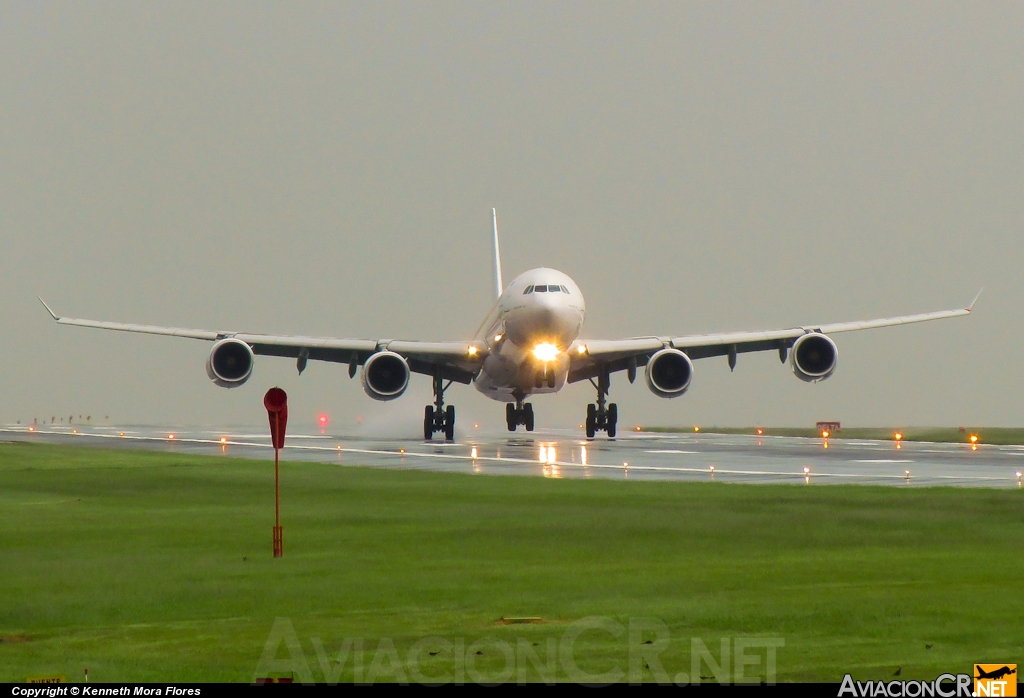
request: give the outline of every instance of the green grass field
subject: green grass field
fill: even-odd
[[[1024,644],[1024,560],[1024,492],[995,490],[564,480],[388,470],[310,463],[281,465],[285,557],[272,560],[273,472],[272,463],[163,453],[0,443],[0,682],[56,673],[78,681],[87,667],[92,681],[252,681],[276,617],[288,618],[313,680],[355,677],[352,655],[332,664],[346,638],[360,638],[361,678],[411,679],[408,651],[424,636],[453,641],[449,648],[434,640],[416,666],[424,676],[485,677],[499,675],[507,660],[494,638],[519,655],[532,650],[544,661],[550,639],[560,650],[584,616],[606,617],[614,630],[642,617],[664,622],[671,640],[658,658],[670,678],[691,670],[691,638],[700,638],[719,662],[721,638],[782,638],[777,654],[778,680],[882,679],[902,667],[902,678],[933,678],[940,672],[968,672],[974,662],[1019,662]],[[598,630],[583,632],[573,646],[575,664],[594,675],[631,666],[646,637]],[[523,660],[511,680],[548,677]],[[541,623],[505,625],[500,618],[541,617]],[[563,679],[568,671],[560,656],[552,666]],[[653,672],[634,661],[644,680],[658,678]],[[402,673],[387,673],[397,655]],[[291,657],[286,641],[274,656]],[[265,664],[260,673],[286,673]]]
[[[842,429],[831,434],[829,438],[848,439],[892,440],[897,431],[902,434],[905,441],[956,443],[968,443],[970,435],[978,435],[980,442],[997,445],[1024,445],[1024,428],[968,427],[963,433],[956,427],[853,427]],[[782,428],[762,427],[763,436],[808,437],[812,438],[821,436],[814,428]],[[699,428],[702,433],[756,435],[758,427],[725,427],[711,426]],[[694,433],[694,427],[658,427],[642,427],[642,431],[657,433]]]

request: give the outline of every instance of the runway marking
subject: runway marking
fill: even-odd
[[[916,461],[912,460],[906,460],[884,459],[861,459],[852,461],[858,463],[890,463],[894,464],[913,463]]]
[[[651,453],[674,454],[697,454],[701,452],[696,451],[683,450],[669,449],[662,449],[660,450],[645,450],[644,453]]]

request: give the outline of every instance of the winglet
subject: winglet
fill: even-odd
[[[974,306],[982,293],[984,289],[982,288],[975,297],[970,304],[966,309],[969,313],[972,311]]]
[[[46,310],[55,321],[59,321],[60,319],[46,303],[42,299],[42,298],[37,296],[37,297],[43,305]]]

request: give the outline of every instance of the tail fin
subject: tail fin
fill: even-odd
[[[502,280],[498,235],[497,221],[496,214],[496,209],[492,207],[493,233],[494,261],[494,272],[496,297],[500,298],[504,288]]]

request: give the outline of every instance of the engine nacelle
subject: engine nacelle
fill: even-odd
[[[801,380],[807,382],[815,382],[824,380],[831,376],[837,366],[838,356],[838,348],[832,339],[823,334],[814,332],[806,334],[797,339],[791,350],[791,362],[794,373]]]
[[[372,355],[364,364],[361,376],[362,386],[367,395],[375,400],[386,401],[398,398],[404,393],[408,385],[411,372],[407,362],[401,355],[388,351],[381,351]]]
[[[232,388],[241,386],[248,380],[251,375],[254,363],[254,355],[250,346],[243,341],[233,338],[224,338],[215,343],[206,362],[206,370],[209,377],[216,385],[226,388]]]
[[[664,348],[653,355],[648,362],[645,371],[645,380],[650,390],[659,397],[668,398],[678,397],[684,394],[690,385],[693,373],[693,366],[689,357],[681,351],[671,348]]]

